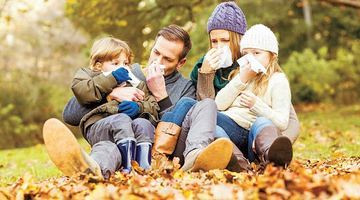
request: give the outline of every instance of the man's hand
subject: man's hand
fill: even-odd
[[[168,96],[167,91],[166,93],[165,81],[164,77],[162,73],[159,65],[153,65],[155,66],[150,66],[147,68],[148,72],[148,74],[146,78],[146,82],[149,89],[152,93],[156,100],[158,102]]]
[[[142,101],[144,98],[144,92],[137,88],[133,87],[117,87],[113,89],[113,91],[109,94],[109,98],[113,100],[115,100],[119,102],[126,101]]]

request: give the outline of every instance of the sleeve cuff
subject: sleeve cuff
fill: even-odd
[[[199,68],[198,71],[199,74],[206,74],[204,75],[210,74],[211,75],[212,73],[214,76],[216,71],[214,70],[207,72],[203,72],[201,69],[203,68]]]
[[[144,107],[142,103],[144,102],[137,102],[137,103],[139,107],[139,113],[143,113],[144,111]]]
[[[252,111],[258,115],[263,116],[264,116],[263,113],[264,110],[267,110],[268,107],[260,98],[256,97],[256,99],[255,103],[250,109],[250,111]]]
[[[234,87],[240,90],[244,90],[246,88],[247,84],[243,83],[241,80],[239,75],[237,75],[233,78],[234,79],[229,82],[232,83]]]
[[[104,88],[106,91],[107,92],[111,92],[113,88],[115,88],[117,86],[117,82],[114,76],[111,74],[107,76],[106,76],[102,74],[99,75],[95,77],[94,76],[94,81]]]
[[[215,98],[215,94],[214,83],[213,85],[215,75],[215,71],[208,73],[203,73],[199,70],[198,74],[197,91],[197,97],[200,101],[201,100],[205,98],[210,98],[214,99]]]
[[[172,106],[172,103],[169,97],[169,96],[159,101],[158,104],[160,108],[160,112],[162,112],[162,111],[167,109],[168,108]]]

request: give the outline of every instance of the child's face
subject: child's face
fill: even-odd
[[[111,72],[117,69],[122,65],[129,65],[128,58],[126,54],[127,53],[121,52],[119,56],[118,57],[113,59],[114,60],[104,62],[102,66],[102,71],[105,72]]]
[[[271,57],[271,53],[267,51],[262,50],[253,48],[247,48],[242,51],[243,55],[245,55],[249,53],[251,53],[255,58],[256,59],[266,68],[267,68],[270,62]]]

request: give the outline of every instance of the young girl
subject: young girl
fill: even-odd
[[[150,167],[151,157],[151,138],[147,137],[146,130],[132,126],[132,119],[139,117],[143,117],[153,121],[157,121],[159,107],[155,99],[148,90],[145,83],[138,80],[128,69],[133,57],[130,48],[125,42],[115,38],[110,37],[106,37],[96,41],[92,46],[90,58],[89,67],[78,69],[72,82],[72,90],[79,103],[86,106],[92,104],[99,105],[97,107],[85,115],[81,120],[80,125],[80,129],[83,135],[92,147],[92,151],[89,157],[81,150],[75,152],[81,152],[72,156],[67,149],[79,146],[70,131],[66,131],[62,134],[52,131],[51,127],[62,127],[56,120],[52,120],[44,126],[44,140],[51,158],[61,171],[68,175],[74,174],[81,169],[94,168],[97,164],[101,170],[102,174],[106,177],[122,167],[124,172],[131,172],[131,160],[135,160],[145,169]],[[119,86],[135,86],[145,93],[144,100],[139,102],[127,101],[118,102],[110,99],[108,103],[105,97],[115,88]],[[94,174],[97,170],[91,170]],[[67,143],[66,147],[61,145]]]
[[[278,42],[273,32],[266,26],[259,24],[251,27],[244,35],[240,43],[241,51],[243,55],[250,54],[265,67],[266,73],[257,73],[252,70],[250,63],[240,67],[240,72],[222,89],[218,93],[215,100],[219,110],[222,111],[218,115],[218,125],[223,128],[230,138],[235,144],[240,144],[245,139],[249,138],[248,143],[248,158],[252,161],[254,161],[254,152],[263,163],[273,162],[277,165],[285,165],[289,164],[292,158],[292,147],[291,142],[288,137],[280,135],[280,131],[285,130],[288,126],[291,103],[291,94],[289,84],[285,74],[282,71],[277,61],[278,57]],[[244,147],[239,146],[243,151]]]

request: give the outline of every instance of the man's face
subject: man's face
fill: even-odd
[[[156,62],[165,66],[164,72],[164,76],[170,75],[172,73],[176,70],[179,70],[181,66],[183,66],[186,60],[185,58],[181,60],[179,60],[180,55],[182,52],[184,45],[182,42],[178,41],[170,41],[161,36],[159,36],[155,42],[155,43],[151,51],[151,53],[148,62],[148,67],[151,63]]]

